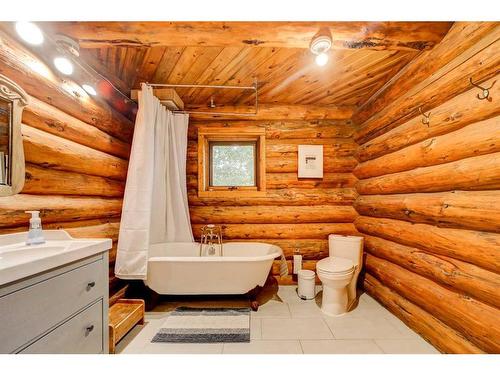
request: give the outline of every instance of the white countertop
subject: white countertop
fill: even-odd
[[[43,232],[46,242],[39,245],[26,245],[27,232],[11,234],[0,235],[0,286],[12,282],[79,260],[105,251],[111,249],[112,245],[112,239],[79,239],[72,238],[65,230],[44,230]]]

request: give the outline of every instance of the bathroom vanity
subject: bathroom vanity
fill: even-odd
[[[63,230],[44,231],[46,242],[42,245],[25,246],[26,233],[0,235],[0,353],[108,353],[108,251],[112,245],[111,239],[75,239]]]

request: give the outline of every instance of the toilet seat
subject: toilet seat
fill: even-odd
[[[352,261],[348,259],[344,258],[336,257],[327,257],[317,262],[316,267],[318,271],[325,275],[334,275],[336,276],[347,275],[354,272],[354,265]]]

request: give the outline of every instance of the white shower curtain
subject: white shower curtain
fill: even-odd
[[[188,114],[175,114],[165,108],[154,95],[151,87],[142,83],[142,90],[139,94],[139,108],[136,121],[124,197],[115,269],[116,276],[123,279],[147,279],[147,269],[148,251],[151,244],[167,242],[194,242],[190,222],[186,186],[186,163],[188,118]]]

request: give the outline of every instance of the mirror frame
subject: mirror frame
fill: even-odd
[[[11,185],[0,185],[0,196],[10,196],[19,193],[23,188],[25,180],[25,161],[23,143],[21,130],[22,114],[24,108],[29,102],[29,97],[25,91],[18,85],[8,78],[0,74],[0,99],[6,100],[12,103],[12,110],[10,122],[11,129],[10,142],[9,148],[11,168]]]

